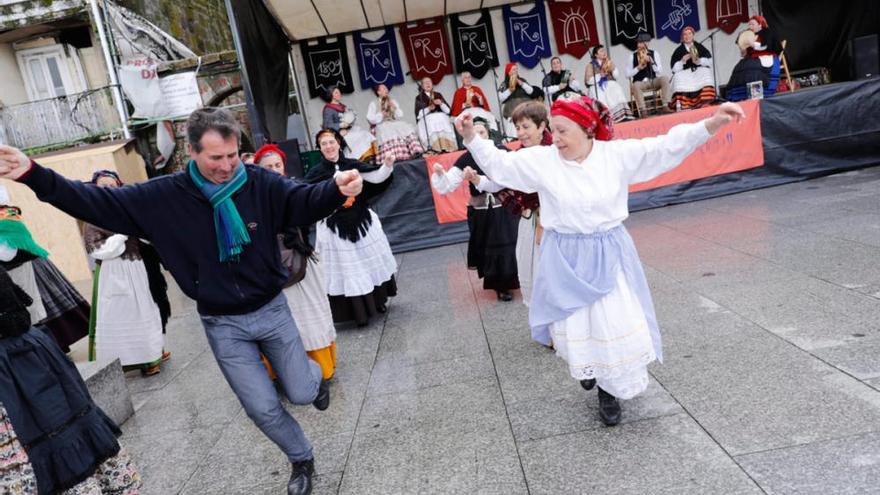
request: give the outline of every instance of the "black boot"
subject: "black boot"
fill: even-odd
[[[314,470],[314,459],[310,459],[291,463],[291,476],[287,486],[287,491],[288,495],[309,495],[312,490],[312,478]]]
[[[329,380],[324,380],[322,379],[320,384],[318,393],[315,400],[313,402],[313,406],[317,409],[321,411],[325,410],[329,407],[330,403],[330,393],[329,386],[330,388]]]
[[[583,389],[589,391],[593,389],[596,384],[596,380],[594,379],[584,379],[579,381]]]
[[[600,418],[606,426],[616,426],[621,420],[622,415],[619,401],[614,396],[608,393],[600,387],[598,387],[599,411]]]
[[[497,295],[497,297],[499,301],[508,302],[513,300],[513,295],[508,291],[496,291]]]

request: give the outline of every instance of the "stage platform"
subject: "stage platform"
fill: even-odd
[[[634,211],[699,200],[814,178],[844,171],[880,165],[880,77],[866,80],[833,84],[781,94],[760,102],[761,134],[765,161],[763,165],[745,171],[714,176],[635,193],[630,196],[630,210]],[[466,222],[441,224],[437,222],[425,159],[396,163],[393,184],[375,201],[374,206],[394,251],[403,252],[461,242],[469,238]]]

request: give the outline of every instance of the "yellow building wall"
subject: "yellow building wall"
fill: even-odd
[[[30,189],[20,184],[4,181],[10,197],[10,204],[21,207],[24,221],[36,241],[50,253],[50,258],[73,283],[89,279],[91,275],[77,220],[46,203],[39,201]],[[134,140],[107,143],[31,157],[43,166],[51,169],[69,179],[88,181],[96,170],[115,170],[126,184],[147,181],[144,159],[134,150]]]

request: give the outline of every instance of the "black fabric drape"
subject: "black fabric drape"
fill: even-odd
[[[286,139],[288,113],[289,74],[289,42],[287,37],[263,3],[246,0],[229,0],[237,29],[240,43],[240,58],[246,68],[251,94],[245,96],[252,99],[256,115],[251,115],[251,124],[258,146],[267,141],[282,141]],[[260,134],[265,137],[262,141],[256,136]]]
[[[851,80],[851,57],[849,53],[849,42],[853,38],[869,34],[880,33],[880,3],[875,0],[854,0],[843,2],[830,2],[823,0],[764,0],[762,5],[765,18],[780,40],[787,40],[786,58],[792,70],[804,69],[816,67],[828,67],[834,81]]]

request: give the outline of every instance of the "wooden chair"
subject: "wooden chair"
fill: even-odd
[[[781,40],[782,51],[780,53],[780,63],[786,78],[789,91],[793,92],[796,88],[793,85],[786,57],[785,52],[787,45],[787,40]]]
[[[645,103],[645,111],[646,115],[642,115],[642,109],[639,108],[634,93],[634,81],[630,77],[630,93],[631,91],[630,105],[632,112],[640,118],[650,115],[659,111],[662,106],[662,97],[660,89],[646,90],[642,92]]]

